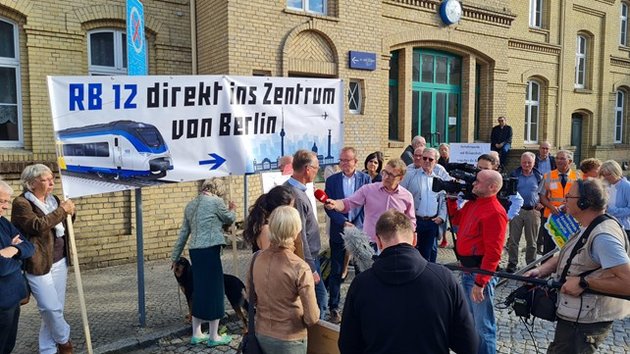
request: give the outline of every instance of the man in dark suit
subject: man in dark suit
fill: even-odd
[[[363,224],[364,214],[363,207],[352,209],[346,214],[333,210],[326,209],[326,213],[330,218],[330,236],[329,240],[331,252],[331,271],[328,279],[329,295],[330,322],[338,323],[342,320],[339,311],[341,276],[344,262],[345,250],[344,242],[342,236],[345,227],[355,227],[362,228]],[[326,180],[325,187],[325,191],[329,198],[341,200],[351,195],[362,186],[371,182],[370,177],[366,174],[356,170],[357,159],[355,149],[351,147],[344,147],[340,153],[340,164],[341,172],[332,175]]]

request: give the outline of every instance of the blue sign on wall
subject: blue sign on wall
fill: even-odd
[[[127,48],[127,57],[128,75],[147,75],[146,42],[144,31],[144,15],[143,4],[138,0],[127,0],[127,17],[126,26]]]
[[[369,70],[371,71],[376,70],[376,53],[365,52],[353,51],[349,51],[349,67],[352,69]]]

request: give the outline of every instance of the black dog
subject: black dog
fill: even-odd
[[[246,314],[248,309],[248,303],[246,299],[245,286],[241,280],[237,277],[229,274],[224,274],[224,290],[230,304],[239,318],[243,322],[245,330],[247,327],[247,318]],[[192,310],[193,278],[193,270],[189,260],[184,257],[180,257],[173,269],[174,275],[180,287],[186,298],[189,310],[189,314],[185,318],[190,322]]]

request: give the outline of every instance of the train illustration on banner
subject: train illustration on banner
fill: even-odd
[[[154,125],[127,120],[121,120],[112,122],[65,129],[57,132],[57,151],[59,167],[61,171],[88,174],[95,174],[100,177],[127,178],[139,178],[158,179],[166,176],[168,170],[173,170],[173,164],[170,152],[160,132]]]

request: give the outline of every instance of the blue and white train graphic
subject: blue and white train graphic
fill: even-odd
[[[85,173],[95,173],[100,176],[112,176],[117,179],[122,178],[140,177],[157,179],[166,176],[167,171],[173,169],[172,158],[167,146],[161,134],[154,125],[126,120],[66,129],[57,132],[57,152],[59,159],[59,166],[62,171]]]

